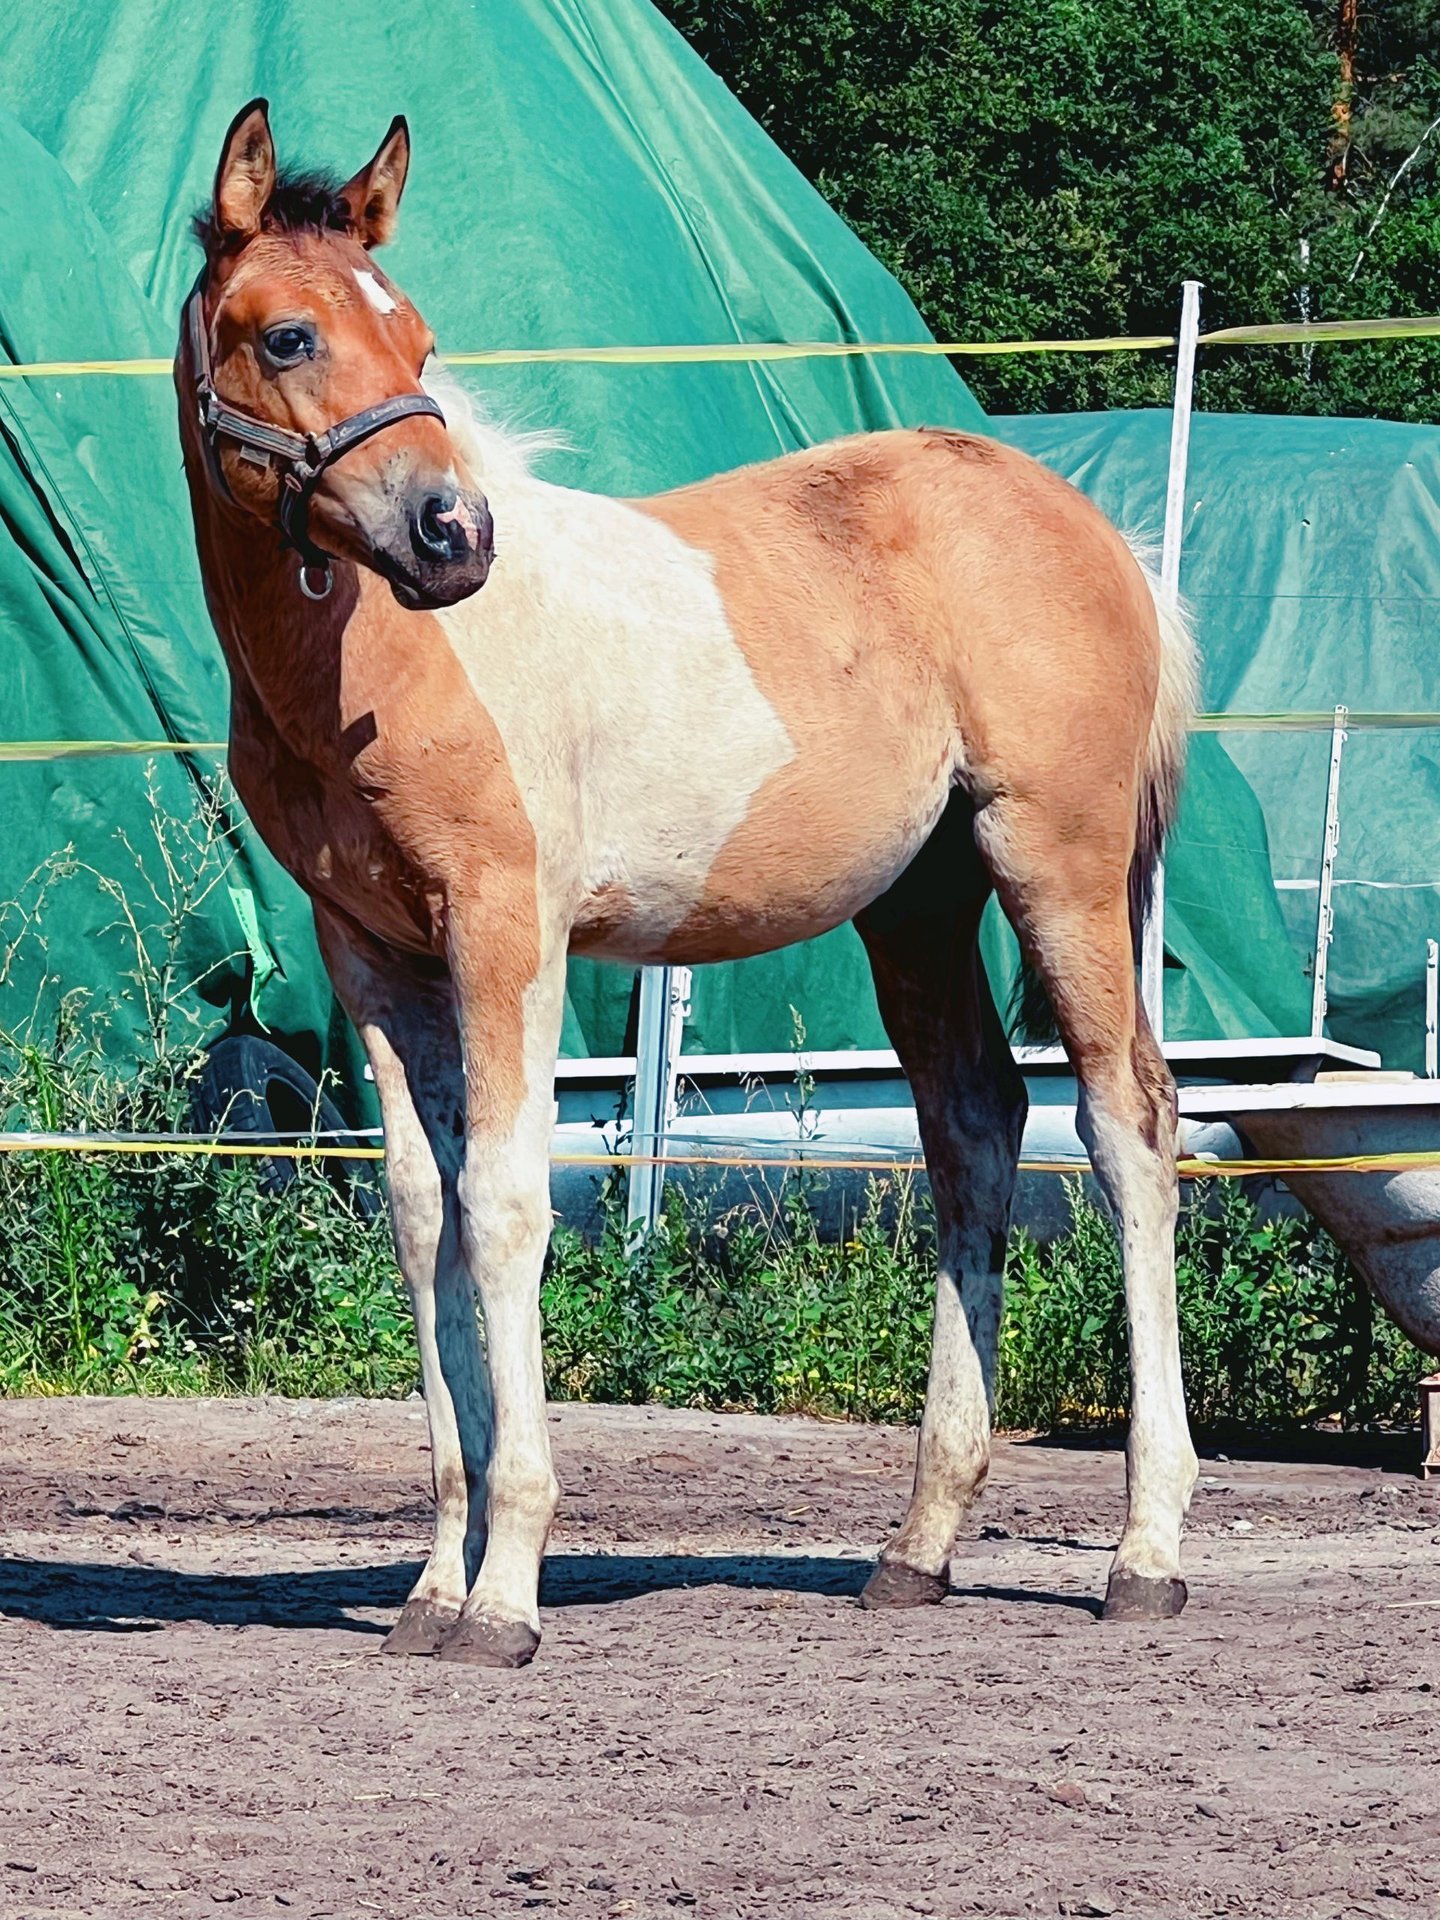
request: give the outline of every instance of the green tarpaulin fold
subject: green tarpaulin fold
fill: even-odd
[[[631,0],[435,0],[422,37],[377,4],[117,0],[102,10],[36,5],[0,27],[0,353],[14,361],[167,354],[197,258],[187,230],[237,105],[266,94],[284,159],[354,170],[399,110],[409,115],[417,155],[388,269],[415,296],[446,349],[790,339],[925,339],[923,324],[903,292],[658,15]],[[225,678],[199,589],[167,381],[79,378],[0,383],[0,732],[19,737],[223,738]],[[1211,704],[1391,704],[1414,689],[1424,596],[1433,592],[1431,446],[1422,429],[1199,420],[1186,578],[1201,617]],[[846,431],[907,423],[984,427],[979,408],[945,362],[889,359],[715,366],[525,366],[466,374],[467,385],[501,418],[566,434],[550,477],[619,493],[654,490]],[[1293,1031],[1308,1019],[1304,924],[1324,737],[1200,741],[1169,876],[1170,1031],[1195,1034]],[[249,967],[266,1022],[313,1062],[333,1057],[357,1087],[297,891],[241,825],[239,867],[189,925],[189,958],[220,1025]],[[698,975],[687,1046],[714,1052],[783,1048],[801,1023],[811,1048],[882,1043],[859,942],[845,928],[809,947]],[[142,765],[118,760],[0,767],[8,830],[0,844],[0,899],[64,843],[110,874],[149,833]],[[1335,964],[1337,1019],[1349,1037],[1407,1037],[1415,935],[1429,880],[1367,900],[1342,890]],[[1167,419],[993,422],[1096,494],[1125,525],[1159,527]],[[1382,779],[1368,742],[1353,751],[1357,809],[1343,857],[1392,869],[1423,866],[1430,839],[1410,824],[1429,792],[1423,745],[1402,745]],[[52,897],[47,966],[67,983],[111,989],[125,962],[103,900],[76,882]],[[566,1052],[621,1052],[631,985],[624,973],[576,965],[567,1009]],[[160,805],[183,816],[215,766],[167,759],[153,773]],[[1300,525],[1311,490],[1365,490],[1360,522],[1335,505]],[[20,966],[0,993],[7,1020],[37,981]],[[1362,960],[1349,949],[1382,926],[1393,953]],[[997,924],[986,935],[993,968],[1004,971],[1008,937]],[[1386,680],[1401,632],[1410,635],[1407,674]],[[1338,671],[1362,630],[1366,673]],[[1342,575],[1360,598],[1339,606],[1324,596]],[[1385,545],[1383,562],[1362,559],[1364,540]],[[1362,827],[1361,800],[1385,794]]]

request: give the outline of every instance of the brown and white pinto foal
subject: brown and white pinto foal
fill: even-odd
[[[538,481],[515,440],[470,420],[458,395],[442,392],[444,419],[423,398],[432,332],[369,252],[392,233],[409,157],[403,121],[348,186],[279,178],[263,101],[232,124],[201,233],[207,256],[176,365],[182,435],[206,592],[233,678],[230,771],[260,833],[310,895],[333,984],[365,1039],[383,1107],[395,1238],[414,1307],[433,1451],[437,1514],[433,1550],[386,1647],[501,1666],[526,1662],[539,1644],[538,1570],[558,1497],[545,1421],[538,1292],[549,1227],[548,1157],[567,953],[638,963],[720,961],[804,940],[853,917],[868,948],[885,1022],[913,1085],[941,1228],[933,1357],[912,1502],[865,1592],[872,1606],[940,1600],[958,1520],[985,1479],[1005,1241],[1026,1098],[976,951],[980,911],[993,886],[1052,1002],[1081,1086],[1081,1127],[1122,1233],[1134,1387],[1127,1522],[1109,1578],[1107,1614],[1158,1616],[1180,1609],[1179,1537],[1196,1470],[1183,1404],[1173,1280],[1174,1088],[1136,1000],[1130,878],[1147,869],[1173,811],[1194,681],[1191,643],[1118,533],[1078,492],[1033,461],[975,435],[922,429],[849,438],[641,502],[603,498]]]

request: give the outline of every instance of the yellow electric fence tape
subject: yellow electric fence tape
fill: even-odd
[[[163,741],[70,740],[50,741],[37,740],[0,742],[0,762],[37,762],[79,758],[118,756],[145,756],[171,753],[226,752],[228,743],[219,741],[183,742]]]
[[[1333,709],[1317,711],[1205,713],[1195,715],[1190,724],[1191,732],[1212,733],[1239,731],[1329,731],[1334,725],[1335,715]],[[1348,711],[1344,723],[1347,730],[1370,729],[1388,730],[1440,728],[1440,712],[1410,711],[1359,711]]]
[[[1173,334],[1071,340],[935,342],[775,342],[484,350],[445,355],[447,365],[477,367],[534,364],[694,365],[891,356],[950,357],[1161,350],[1176,344]],[[143,1140],[0,1134],[0,1152],[71,1152],[89,1154],[180,1155],[376,1161],[385,1157],[381,1147],[216,1142],[178,1137]],[[1198,343],[1205,346],[1308,345],[1440,336],[1440,315],[1388,319],[1244,326],[1201,333]],[[614,1167],[642,1165],[793,1171],[923,1172],[920,1160],[620,1154],[554,1155],[555,1165]],[[1339,1158],[1282,1160],[1179,1160],[1182,1178],[1235,1177],[1293,1172],[1389,1173],[1440,1167],[1440,1151]],[[0,762],[39,762],[76,758],[226,751],[223,741],[0,741]],[[104,376],[161,377],[172,371],[168,358],[0,363],[0,380]],[[1323,730],[1333,726],[1333,711],[1200,714],[1191,723],[1195,732]],[[1351,711],[1348,728],[1440,728],[1440,713]],[[1021,1160],[1022,1172],[1073,1173],[1085,1171],[1082,1161]]]
[[[292,1142],[275,1144],[182,1136],[122,1137],[56,1133],[11,1133],[0,1134],[0,1153],[73,1153],[90,1155],[173,1156],[378,1161],[385,1157],[384,1147]],[[925,1172],[924,1161],[914,1158],[696,1154],[647,1155],[620,1152],[552,1154],[552,1165],[606,1168],[650,1166],[783,1171]],[[1440,1168],[1440,1150],[1308,1159],[1178,1159],[1176,1168],[1181,1178],[1241,1177],[1295,1172],[1378,1174]],[[1073,1159],[1021,1159],[1020,1172],[1083,1174],[1089,1163]]]
[[[744,342],[491,349],[442,355],[448,365],[481,367],[532,364],[586,364],[647,365],[759,363],[809,359],[897,356],[979,357],[1022,354],[1103,353],[1162,350],[1177,344],[1173,334],[1054,340],[865,342]],[[1346,320],[1305,325],[1290,323],[1260,324],[1219,329],[1199,334],[1200,346],[1316,345],[1392,339],[1440,337],[1440,315]],[[63,378],[85,375],[157,377],[170,374],[173,362],[159,357],[122,360],[59,360],[0,365],[0,379]]]
[[[228,743],[221,741],[196,741],[37,740],[31,741],[0,741],[0,764],[112,756],[130,757],[167,754],[226,753]],[[1198,714],[1191,720],[1191,731],[1198,733],[1262,731],[1329,731],[1334,723],[1334,709],[1312,711],[1211,713]],[[1347,730],[1440,729],[1440,711],[1395,712],[1350,710],[1345,721]]]

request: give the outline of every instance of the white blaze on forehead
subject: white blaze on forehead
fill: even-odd
[[[379,314],[388,314],[396,310],[398,302],[370,271],[355,268],[354,276],[367,301]]]

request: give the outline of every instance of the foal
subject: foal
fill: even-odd
[[[1196,1470],[1183,1405],[1172,1269],[1177,1197],[1173,1085],[1136,1000],[1133,899],[1173,813],[1194,686],[1191,641],[1114,528],[1063,480],[1017,453],[973,435],[922,429],[849,438],[645,501],[615,501],[537,481],[515,442],[425,395],[431,330],[370,256],[393,232],[410,150],[403,120],[347,186],[279,177],[264,101],[232,123],[200,234],[207,254],[176,360],[182,437],[206,595],[232,674],[231,775],[261,834],[312,898],[326,966],[367,1047],[383,1109],[396,1245],[415,1308],[438,1503],[433,1549],[386,1648],[509,1667],[538,1647],[537,1574],[558,1497],[545,1422],[538,1292],[549,1227],[548,1152],[567,953],[638,963],[719,961],[806,939],[853,917],[869,952],[883,1016],[913,1087],[940,1225],[933,1355],[912,1503],[864,1593],[873,1607],[939,1601],[958,1521],[986,1477],[1003,1259],[1026,1098],[977,955],[980,912],[993,887],[1051,1001],[1081,1087],[1080,1126],[1122,1234],[1134,1388],[1127,1523],[1108,1579],[1107,1615],[1167,1616],[1184,1605],[1179,1537]]]

